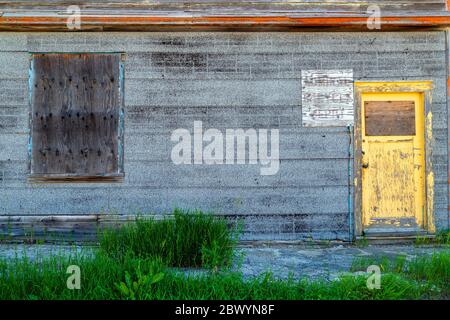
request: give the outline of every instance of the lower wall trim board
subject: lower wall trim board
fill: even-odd
[[[131,215],[115,215],[95,214],[90,215],[38,215],[16,216],[0,216],[0,226],[11,224],[33,225],[33,224],[45,226],[48,225],[55,225],[73,223],[96,223],[98,224],[114,222],[127,222],[135,220],[135,216]]]
[[[96,214],[94,215],[63,215],[29,216],[0,216],[0,241],[33,243],[40,242],[84,242],[96,242],[98,230],[105,227],[116,227],[124,223],[134,220],[135,216],[105,215]]]
[[[0,216],[0,242],[24,242],[28,243],[45,242],[66,242],[83,243],[96,242],[98,231],[106,227],[114,228],[129,222],[135,221],[136,215],[117,215],[91,214],[89,215],[60,215]],[[239,219],[245,224],[241,236],[242,241],[290,241],[317,240],[348,241],[346,221],[334,225],[334,229],[325,221],[319,224],[315,221],[304,220],[308,215],[297,214],[299,220],[295,220],[294,215],[287,215],[294,217],[287,222],[285,215],[257,215],[253,214],[243,215],[218,215],[228,220],[230,226],[235,225]],[[156,219],[171,218],[171,214],[164,215],[147,215],[144,217]],[[275,216],[275,220],[270,218]],[[332,214],[330,217],[336,216]]]
[[[423,240],[427,240],[432,241],[435,239],[435,235],[431,234],[420,234],[418,235],[402,235],[386,237],[387,236],[382,236],[356,237],[356,241],[366,241],[371,244],[388,245],[407,244],[416,243],[419,236]]]

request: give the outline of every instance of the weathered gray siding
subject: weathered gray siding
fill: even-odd
[[[0,9],[6,13],[13,12],[33,11],[48,12],[58,14],[65,13],[68,5],[78,4],[85,14],[96,14],[100,13],[117,14],[133,14],[137,15],[150,14],[164,15],[173,14],[211,15],[218,14],[239,15],[253,13],[271,15],[277,14],[282,15],[287,13],[296,14],[302,13],[317,14],[326,14],[330,15],[344,13],[366,13],[368,7],[376,4],[383,12],[390,13],[421,12],[444,11],[446,7],[446,0],[353,0],[341,1],[319,0],[315,1],[307,0],[283,0],[279,1],[263,0],[226,1],[222,0],[159,0],[155,1],[135,0],[57,0],[47,1],[25,0],[15,0],[0,3]]]
[[[449,48],[450,40],[450,33],[448,29],[446,32],[446,39],[447,61],[446,59],[447,65],[447,120],[449,124],[450,122],[450,114],[448,111],[450,107],[450,46]],[[449,195],[449,199],[450,197],[450,168],[449,166],[447,167],[448,171],[448,186],[447,184]],[[449,205],[449,209],[447,217],[447,229],[450,229],[450,203]],[[446,216],[442,215],[441,220],[441,224],[444,229],[445,223],[445,217]],[[448,142],[447,146],[450,146],[450,127],[448,127]],[[450,164],[450,148],[448,148],[448,162],[446,163]]]
[[[433,93],[433,154],[435,177],[435,209],[436,223],[439,228],[448,228],[447,162],[447,110],[445,32],[375,33],[304,33],[52,33],[4,33],[0,34],[0,124],[0,215],[123,213],[150,212],[158,214],[170,211],[175,207],[203,209],[231,217],[238,216],[245,218],[245,237],[249,239],[299,239],[310,236],[323,239],[348,239],[349,231],[348,211],[349,183],[349,133],[347,128],[305,128],[301,126],[301,69],[354,69],[355,80],[433,80],[435,85]],[[28,113],[28,78],[29,52],[125,52],[125,181],[120,184],[31,184],[27,183]],[[278,128],[280,132],[280,170],[276,176],[260,176],[259,165],[175,165],[170,161],[171,133],[176,128],[193,129],[193,120],[203,120],[203,128]]]

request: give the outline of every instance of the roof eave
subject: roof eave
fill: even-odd
[[[365,16],[304,17],[288,16],[227,16],[223,15],[205,16],[80,16],[81,29],[70,29],[67,24],[68,16],[18,16],[5,14],[0,17],[0,31],[149,31],[172,30],[198,30],[211,31],[220,30],[224,31],[231,30],[254,31],[262,30],[267,31],[307,29],[348,29],[360,31],[389,31],[395,29],[423,28],[428,29],[444,29],[450,27],[450,15],[441,15],[389,16],[384,16],[379,19],[380,30],[368,25],[369,18]]]

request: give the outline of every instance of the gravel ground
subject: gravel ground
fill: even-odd
[[[408,259],[413,259],[415,256],[431,254],[436,251],[449,250],[442,247],[423,246],[419,247],[408,245],[372,245],[362,248],[351,245],[337,245],[333,246],[304,246],[253,248],[243,248],[244,256],[242,263],[241,269],[245,276],[254,276],[269,269],[275,277],[286,278],[291,274],[295,278],[324,278],[330,280],[334,279],[341,273],[348,272],[354,259],[358,257],[363,257],[367,258],[376,257],[386,257],[390,259],[394,259],[398,256],[404,256]]]
[[[329,245],[325,246],[313,245],[275,245],[273,246],[241,246],[237,249],[238,257],[234,270],[240,269],[246,277],[252,277],[266,271],[271,271],[275,277],[286,278],[291,274],[295,278],[305,277],[310,278],[317,278],[334,279],[341,273],[349,271],[354,257],[387,257],[392,259],[403,254],[408,260],[420,255],[426,255],[438,251],[449,250],[449,248],[428,246],[398,245],[371,245],[364,247],[359,247],[352,245]],[[92,247],[49,245],[0,245],[0,257],[11,259],[17,256],[25,255],[31,259],[41,256],[60,254],[70,255],[81,252],[91,252],[96,249]]]

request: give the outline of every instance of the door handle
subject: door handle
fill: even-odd
[[[362,162],[362,167],[366,169],[369,167],[369,163],[368,162],[364,162],[365,151],[363,150],[361,150],[362,156],[363,156],[362,159],[363,157]]]

